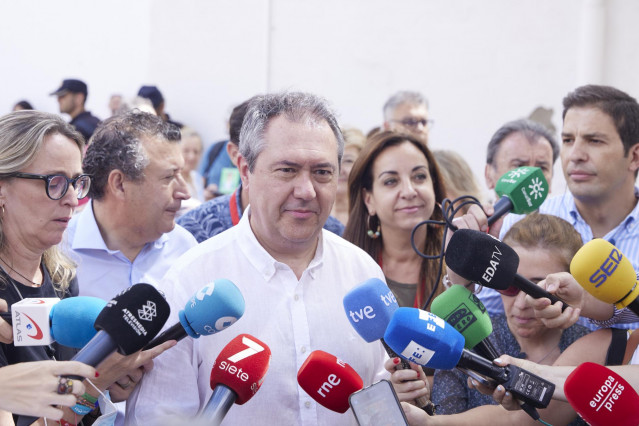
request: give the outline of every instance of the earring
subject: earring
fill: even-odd
[[[375,232],[371,229],[370,222],[371,216],[369,216],[367,220],[368,227],[367,236],[372,239],[376,239],[380,237],[381,233],[381,227],[379,223],[378,222],[377,229]]]

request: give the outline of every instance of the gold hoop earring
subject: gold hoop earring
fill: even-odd
[[[371,216],[368,216],[367,221],[367,228],[368,226],[367,236],[372,239],[376,239],[380,237],[381,233],[381,226],[378,222],[377,230],[375,232],[371,229],[370,222]]]

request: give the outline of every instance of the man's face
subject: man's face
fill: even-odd
[[[429,116],[426,106],[422,104],[413,104],[405,103],[399,105],[393,112],[390,119],[386,124],[387,129],[400,132],[406,132],[416,134],[427,140],[428,136],[429,128],[428,120]]]
[[[586,201],[600,201],[633,187],[635,178],[634,173],[639,166],[636,153],[638,145],[632,146],[628,154],[624,156],[624,147],[611,117],[596,107],[576,107],[568,110],[563,122],[561,157],[563,171],[568,187],[577,200]]]
[[[265,147],[258,157],[253,172],[249,172],[246,160],[240,156],[239,162],[243,185],[248,189],[250,206],[250,224],[258,240],[269,253],[290,253],[314,248],[317,243],[319,234],[330,213],[336,194],[338,171],[337,141],[329,125],[324,121],[318,123],[303,119],[300,123],[290,121],[282,115],[270,120],[264,136]]]
[[[65,93],[57,97],[59,105],[60,112],[63,113],[70,114],[76,107],[76,94],[69,92]]]
[[[181,174],[184,164],[180,143],[166,142],[157,136],[152,139],[144,139],[142,145],[148,157],[149,162],[144,171],[142,181],[125,181],[129,190],[127,204],[129,208],[131,231],[147,242],[155,241],[164,233],[170,232],[175,227],[175,216],[181,205],[181,201],[189,198],[187,185]]]
[[[487,185],[489,189],[494,189],[497,182],[505,173],[513,169],[524,166],[531,166],[541,168],[550,188],[553,174],[553,155],[552,148],[549,141],[545,138],[541,137],[532,142],[522,134],[518,132],[508,135],[499,145],[492,164],[486,164],[485,177]]]

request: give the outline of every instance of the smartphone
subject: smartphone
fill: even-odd
[[[457,369],[465,374],[475,380],[482,385],[493,389],[497,387],[498,383],[492,379],[483,376],[471,370],[466,369],[457,367]]]
[[[374,384],[350,395],[349,399],[349,403],[353,413],[357,421],[360,426],[404,426],[408,424],[406,418],[391,384],[388,380],[382,380]]]

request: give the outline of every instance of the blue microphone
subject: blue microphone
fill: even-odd
[[[52,338],[62,345],[73,348],[82,348],[96,335],[97,331],[94,326],[95,321],[100,313],[106,305],[106,301],[99,298],[87,296],[78,296],[64,299],[59,302],[52,307],[49,315],[51,327],[50,331]]]
[[[218,279],[200,289],[186,304],[183,310],[179,311],[179,321],[159,335],[143,349],[147,350],[157,346],[169,340],[180,340],[188,336],[198,338],[202,335],[211,335],[223,330],[235,323],[243,314],[245,310],[245,301],[239,289],[230,281],[226,279]]]

